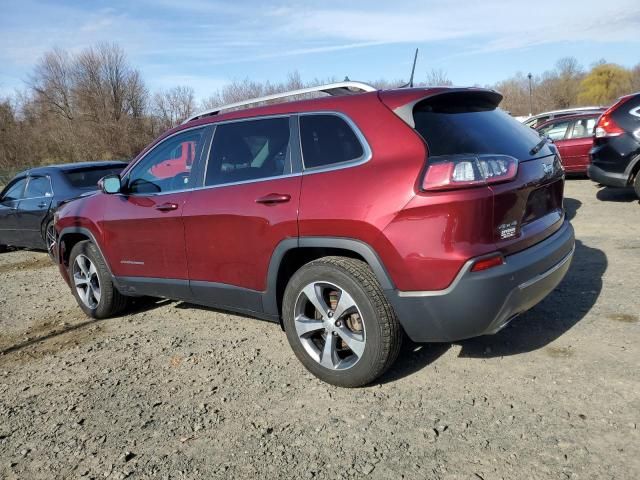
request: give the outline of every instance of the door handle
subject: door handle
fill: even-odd
[[[289,194],[271,193],[260,198],[256,199],[256,203],[266,204],[269,205],[269,204],[284,203],[290,201],[291,197]]]
[[[39,209],[40,208],[44,208],[47,207],[48,204],[46,202],[42,202],[38,204]]]
[[[165,203],[155,207],[157,210],[162,211],[172,211],[178,209],[178,204],[174,203]]]

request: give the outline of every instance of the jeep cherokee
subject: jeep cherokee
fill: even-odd
[[[163,297],[219,308],[280,323],[295,354],[308,370],[327,383],[354,388],[374,381],[396,360],[404,331],[415,342],[449,342],[497,332],[512,319],[535,305],[554,289],[567,272],[574,249],[574,233],[562,210],[564,173],[555,147],[497,107],[503,97],[495,91],[478,88],[416,88],[379,91],[358,82],[341,83],[257,99],[252,102],[322,91],[330,96],[246,108],[251,102],[230,105],[196,115],[150,144],[122,174],[101,179],[101,193],[65,204],[56,214],[57,254],[60,270],[85,314],[98,319],[122,312],[130,295]],[[190,168],[163,169],[158,176],[158,166],[171,160],[181,145],[193,149]]]

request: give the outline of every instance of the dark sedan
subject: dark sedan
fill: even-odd
[[[52,225],[53,213],[60,203],[92,192],[96,190],[98,180],[107,175],[120,173],[127,163],[110,161],[108,162],[85,162],[34,168],[18,174],[0,193],[0,251],[6,250],[7,246],[46,249],[51,254],[51,247],[55,241],[55,232]]]

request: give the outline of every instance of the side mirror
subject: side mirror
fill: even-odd
[[[99,182],[99,186],[102,192],[108,194],[115,194],[120,193],[122,187],[121,180],[119,175],[109,175],[102,178]]]

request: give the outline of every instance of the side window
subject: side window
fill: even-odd
[[[575,139],[582,138],[591,137],[593,133],[593,129],[595,125],[595,118],[589,118],[587,119],[580,119],[575,121],[571,130],[570,134],[568,138]]]
[[[564,121],[562,122],[553,123],[542,128],[539,132],[548,136],[553,140],[563,140],[570,123],[569,121]]]
[[[7,202],[23,198],[23,194],[27,181],[26,177],[18,180],[14,183],[10,185],[2,197],[1,202]]]
[[[51,186],[50,178],[46,176],[39,176],[37,177],[30,177],[25,194],[25,198],[51,197],[53,194]]]
[[[127,186],[129,193],[149,194],[153,193],[168,192],[189,188],[192,163],[202,149],[205,138],[205,128],[195,129],[178,134],[163,141],[144,157],[138,164],[134,166],[128,178]]]
[[[301,140],[304,165],[306,169],[326,166],[359,159],[364,155],[363,147],[352,129],[345,120],[338,116],[327,114],[316,114],[312,115],[300,115],[300,122]]]
[[[249,120],[218,125],[215,132],[207,169],[205,181],[206,186],[254,180],[278,176],[290,172],[289,147],[290,128],[288,116],[268,119]]]

